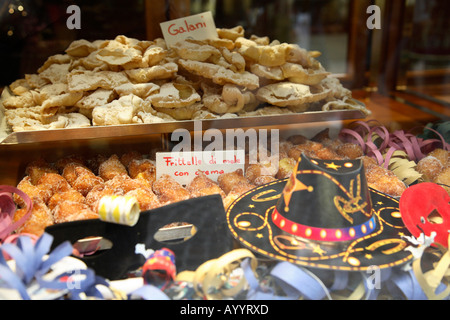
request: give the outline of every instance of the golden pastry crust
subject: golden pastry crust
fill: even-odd
[[[450,165],[449,165],[442,169],[442,170],[436,177],[434,182],[440,185],[446,190],[449,195],[450,193]]]
[[[362,149],[359,145],[352,143],[344,143],[336,145],[331,145],[331,147],[335,149],[336,153],[340,156],[350,159],[356,159],[362,157],[364,154]]]
[[[121,194],[116,193],[115,190],[108,186],[104,184],[105,185],[98,185],[93,188],[86,196],[85,201],[94,212],[98,212],[98,206],[100,201],[102,197],[106,196],[119,195],[123,195],[123,193]]]
[[[245,174],[245,177],[250,183],[255,184],[255,180],[263,176],[266,176],[273,177],[277,174],[278,168],[274,166],[271,162],[259,162],[261,163],[251,164],[247,167]]]
[[[105,180],[106,181],[113,179],[115,176],[120,175],[128,175],[127,169],[126,168],[121,162],[119,158],[116,154],[111,155],[106,161],[102,162],[99,166],[99,176]]]
[[[168,175],[163,175],[155,180],[152,186],[154,192],[158,197],[161,203],[166,204],[180,201],[189,199],[191,197],[189,191],[171,177]]]
[[[286,158],[282,158],[279,162],[279,168],[277,173],[276,176],[277,179],[282,179],[290,177],[295,168],[297,164],[297,160],[293,158],[289,157],[284,157]]]
[[[132,190],[140,188],[148,188],[149,184],[145,181],[142,179],[133,179],[127,175],[116,175],[115,177],[105,182],[106,187],[110,188],[110,189],[114,190],[115,193],[121,195],[126,193]]]
[[[129,191],[124,195],[127,196],[133,197],[138,201],[141,212],[142,211],[144,211],[149,210],[157,208],[161,206],[161,203],[158,198],[151,189],[145,188],[138,188]]]
[[[368,186],[383,193],[396,197],[401,196],[406,189],[406,185],[391,171],[379,165],[367,164],[365,167],[365,172]]]
[[[274,177],[269,175],[261,175],[263,176],[259,176],[254,179],[253,184],[256,186],[260,186],[274,181],[278,179]]]
[[[41,188],[32,184],[30,176],[26,176],[18,183],[17,188],[22,191],[26,194],[32,199],[39,199],[45,203],[51,198],[52,194],[51,190],[45,188]],[[14,195],[14,199],[15,203],[19,205],[19,207],[25,207],[25,203],[21,197],[15,194]]]
[[[323,146],[321,143],[307,140],[305,143],[299,144],[295,144],[288,152],[288,156],[293,159],[298,160],[300,157],[302,153],[304,153],[308,156],[313,157],[317,157],[315,153],[319,150],[323,148]]]
[[[218,183],[214,181],[207,177],[204,173],[200,171],[198,175],[188,184],[186,188],[190,193],[192,197],[199,197],[208,195],[219,194],[222,198],[226,197],[224,191],[219,187]]]
[[[434,157],[440,161],[444,168],[445,167],[449,165],[450,165],[450,152],[441,148],[436,148],[427,155],[430,156]]]
[[[70,190],[71,188],[70,184],[67,181],[62,175],[55,173],[45,173],[38,181],[36,185],[41,188],[45,190],[49,190],[51,193],[51,195],[58,193],[64,192]]]
[[[246,178],[245,177],[242,169],[238,169],[232,172],[226,173],[225,173],[219,176],[217,181],[221,189],[227,194],[236,186],[241,185],[245,185],[249,184]]]
[[[62,171],[61,175],[65,178],[70,185],[71,185],[75,182],[79,175],[83,173],[86,169],[86,171],[90,171],[86,166],[85,168],[84,164],[77,162],[70,162],[61,167]]]
[[[416,166],[416,170],[421,174],[422,174],[422,179],[427,182],[433,182],[441,171],[442,171],[444,167],[440,160],[439,160],[433,156],[430,156],[430,155],[423,158],[418,162]]]
[[[241,195],[246,192],[256,187],[254,185],[247,182],[241,181],[241,182],[233,186],[227,194],[225,198],[223,199],[223,203],[225,210]]]
[[[25,170],[25,174],[30,177],[31,184],[36,185],[41,177],[46,173],[58,173],[57,169],[49,164],[48,162],[43,159],[39,159],[35,161],[34,161],[27,165],[26,169]]]
[[[52,211],[55,223],[60,223],[74,221],[90,219],[96,219],[99,217],[97,213],[92,210],[87,204],[78,202],[68,201],[62,201],[56,205]]]
[[[48,208],[52,211],[60,202],[69,201],[74,202],[85,203],[86,201],[85,197],[79,192],[73,189],[60,193],[55,193],[49,200],[47,204]]]
[[[121,155],[120,158],[121,163],[129,170],[129,166],[132,160],[141,160],[144,158],[142,154],[140,152],[133,150],[131,150]]]
[[[53,216],[50,210],[42,200],[34,197],[33,202],[33,206],[30,218],[20,227],[15,232],[22,233],[27,233],[32,234],[37,236],[41,236],[44,232],[46,227],[54,224]],[[27,210],[26,208],[16,210],[13,218],[13,222],[17,221],[26,214]]]
[[[154,162],[149,159],[132,159],[129,163],[128,168],[129,174],[131,178],[137,178],[138,176],[142,178],[145,178],[147,181],[152,182],[156,180],[156,168],[154,164]]]
[[[351,92],[343,87],[337,78],[330,75],[316,58],[319,54],[300,47],[296,44],[290,44],[255,35],[245,38],[245,30],[241,25],[234,28],[218,28],[218,39],[199,40],[185,39],[169,50],[163,38],[140,41],[120,34],[113,39],[90,41],[83,39],[73,41],[63,54],[56,54],[48,58],[35,74],[28,74],[10,84],[12,94],[4,99],[5,114],[9,125],[16,131],[140,123],[154,123],[201,118],[205,116],[220,117],[225,114],[232,114],[236,117],[249,116],[248,112],[257,112],[253,115],[303,112],[315,106],[323,110],[346,109],[360,109],[368,115],[368,110],[351,100]],[[205,95],[199,84],[205,80],[221,87],[229,86],[233,88],[229,97]],[[120,100],[128,95],[146,101],[146,107],[129,105],[130,100]],[[279,107],[265,106],[267,101]],[[197,109],[198,105],[204,105],[207,110]]]

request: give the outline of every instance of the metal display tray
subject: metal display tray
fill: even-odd
[[[244,128],[270,126],[287,125],[318,122],[338,121],[356,119],[362,119],[367,116],[360,110],[334,110],[330,111],[318,111],[261,116],[255,116],[232,118],[172,121],[148,124],[137,124],[98,126],[79,128],[54,129],[27,131],[6,133],[5,138],[0,141],[0,145],[22,144],[31,143],[55,141],[67,141],[71,140],[139,136],[143,135],[172,133],[175,129],[185,129],[192,132],[197,130],[201,121],[201,130],[216,129]]]

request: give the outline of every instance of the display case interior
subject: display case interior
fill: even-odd
[[[37,214],[4,237],[19,235],[24,230],[35,238],[50,233],[55,241],[51,249],[70,238],[76,250],[68,252],[108,279],[140,278],[140,285],[156,284],[156,291],[134,293],[141,298],[232,299],[417,299],[448,298],[448,280],[448,250],[447,233],[437,229],[448,217],[450,148],[449,133],[450,51],[448,39],[448,1],[290,0],[265,1],[241,0],[42,1],[12,0],[0,3],[0,121],[0,185],[28,191]],[[234,152],[241,147],[245,154],[243,169],[222,173],[215,181],[202,171],[183,185],[169,176],[157,176],[157,153],[178,151],[180,132],[190,138],[185,151],[207,151],[217,144]],[[160,23],[211,11],[217,29],[218,39],[184,40],[172,48],[166,45]],[[310,225],[303,222],[305,216],[289,215],[289,207],[300,193],[307,196],[307,204],[323,205],[321,196],[330,196],[322,213],[326,218]],[[137,200],[144,215],[135,226],[117,224],[125,203],[109,208],[114,198]],[[404,222],[400,206],[413,217],[414,210],[437,199],[431,197],[418,204],[415,194],[425,195],[420,185],[441,200],[425,220]],[[365,273],[374,260],[386,275],[381,289],[369,287]],[[25,216],[26,200],[0,193],[6,207],[14,199],[15,223]],[[163,229],[179,236],[184,244],[155,240],[153,233]],[[156,249],[152,254],[132,252],[139,243]],[[76,298],[77,290],[61,292],[60,297]],[[150,69],[167,72],[160,78],[151,78]],[[305,289],[304,280],[317,286],[317,292]],[[120,267],[114,268],[118,253],[123,258]],[[116,223],[103,220],[107,210]],[[405,278],[414,289],[403,291]],[[300,203],[297,213],[310,207]],[[436,240],[429,230],[439,230]],[[29,286],[21,296],[29,298]],[[92,104],[90,97],[101,97]],[[338,209],[332,217],[330,207]],[[114,299],[120,290],[112,291]]]

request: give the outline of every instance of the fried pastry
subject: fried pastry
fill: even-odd
[[[52,194],[51,190],[45,188],[41,188],[32,184],[30,176],[26,176],[18,183],[17,188],[26,194],[32,199],[38,199],[46,203],[51,198]],[[20,207],[24,207],[25,203],[23,199],[18,195],[14,194],[14,200],[16,204]]]
[[[164,204],[176,202],[189,199],[190,195],[189,191],[171,177],[168,175],[163,175],[155,180],[152,186],[153,192],[157,195],[160,202]]]
[[[137,178],[138,176],[145,179],[150,182],[153,182],[156,178],[156,168],[153,162],[149,159],[134,159],[129,162],[128,168],[129,174],[131,178]]]
[[[161,204],[158,198],[151,189],[145,188],[136,188],[126,193],[125,196],[135,197],[139,204],[140,210],[143,211],[149,210],[157,208],[161,206]]]
[[[78,168],[79,173],[75,181],[73,182],[72,187],[75,190],[79,192],[84,196],[86,196],[95,186],[104,184],[104,180],[100,177],[95,175],[90,171],[86,169],[84,170],[80,170],[83,168]]]
[[[288,82],[278,82],[276,83],[267,85],[259,89],[256,94],[257,98],[262,101],[266,102],[279,107],[296,106],[314,102],[327,98],[329,91],[325,90],[314,93],[310,86]]]
[[[223,199],[223,203],[225,210],[240,196],[246,192],[256,187],[254,186],[256,185],[249,184],[251,183],[241,181],[241,182],[233,186],[227,194],[225,198]]]
[[[98,185],[93,188],[86,196],[85,201],[94,212],[98,212],[98,206],[100,201],[102,197],[107,196],[118,195],[122,195],[124,194],[119,194],[115,192],[115,190],[105,184],[103,185]]]
[[[47,205],[50,210],[53,210],[60,202],[69,201],[74,202],[85,203],[85,198],[81,193],[76,190],[72,189],[69,190],[61,193],[56,193],[48,200]]]
[[[68,201],[64,201],[57,204],[52,211],[55,223],[60,223],[74,221],[90,219],[96,219],[99,217],[97,213],[92,210],[87,204],[78,202]]]
[[[445,150],[441,148],[436,148],[427,155],[430,156],[434,157],[439,160],[444,167],[450,165],[450,151]]]
[[[236,186],[239,185],[247,185],[249,184],[246,178],[245,177],[242,169],[238,169],[232,172],[226,173],[225,173],[219,176],[217,181],[221,189],[227,194]]]
[[[140,152],[133,150],[131,150],[121,155],[120,158],[121,163],[127,168],[129,169],[129,165],[132,160],[141,160],[144,158],[142,154]]]
[[[111,179],[105,182],[105,185],[109,188],[113,190],[115,194],[120,195],[124,194],[132,190],[140,188],[145,188],[149,187],[149,184],[145,181],[141,179],[133,179],[127,175],[117,175]]]
[[[25,170],[25,174],[29,176],[31,184],[35,185],[37,184],[39,179],[46,173],[58,173],[57,169],[52,166],[44,160],[43,159],[39,159],[28,164]]]
[[[259,176],[254,179],[253,184],[256,186],[260,186],[271,182],[276,180],[278,179],[274,177],[269,175],[261,175],[263,176]]]
[[[107,156],[101,154],[97,154],[99,155],[96,155],[87,159],[86,161],[86,165],[94,174],[99,175],[99,168],[101,163],[105,162],[108,158]]]
[[[55,173],[45,173],[38,181],[36,185],[44,190],[49,190],[51,193],[51,195],[67,191],[71,189],[70,185],[64,177],[59,174]]]
[[[422,174],[422,179],[427,182],[433,182],[441,171],[442,171],[444,167],[442,163],[436,157],[432,156],[427,156],[418,161],[418,162],[416,166],[416,170],[421,174]]]
[[[401,196],[406,189],[406,185],[391,171],[377,164],[373,164],[371,161],[365,161],[365,172],[368,186],[383,193],[387,194],[391,196],[397,197]]]
[[[53,216],[50,210],[42,200],[37,198],[33,198],[33,206],[31,214],[28,220],[20,227],[16,231],[20,233],[27,233],[32,234],[37,236],[41,236],[44,232],[46,227],[54,224]],[[13,218],[13,222],[17,221],[26,214],[27,210],[26,208],[16,210]]]
[[[111,155],[106,161],[102,162],[99,166],[99,176],[105,180],[106,181],[110,180],[116,176],[119,175],[128,175],[128,173],[126,167],[120,162],[119,157],[115,154]]]
[[[261,163],[251,164],[247,167],[245,174],[245,177],[250,183],[255,184],[255,180],[260,177],[260,180],[262,176],[268,176],[273,177],[277,174],[278,168],[278,167],[273,166],[271,162],[259,162]]]
[[[341,143],[343,144],[339,144],[336,146],[332,145],[332,148],[335,148],[335,152],[340,156],[350,159],[356,159],[362,157],[364,154],[362,149],[359,145],[352,143]]]
[[[224,191],[219,187],[218,183],[212,180],[206,176],[203,172],[199,171],[199,174],[188,184],[186,188],[190,193],[192,197],[199,197],[208,195],[219,194],[222,198],[226,197]]]
[[[80,174],[81,174],[85,171],[91,171],[81,163],[79,162],[69,162],[63,166],[61,165],[62,171],[61,169],[61,174],[71,186],[73,184]]]
[[[275,178],[279,179],[282,179],[290,177],[295,168],[297,164],[297,160],[293,158],[289,157],[286,157],[281,159],[280,158],[278,171]]]
[[[436,183],[440,185],[446,190],[449,195],[450,193],[450,165],[449,165],[442,169],[442,170],[436,177],[434,181]]]
[[[82,156],[74,154],[68,156],[66,156],[57,160],[55,163],[55,167],[58,171],[62,173],[64,169],[68,164],[72,164],[85,165],[85,160]]]

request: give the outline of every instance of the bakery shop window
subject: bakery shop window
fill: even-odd
[[[145,10],[144,1],[140,0],[121,1],[117,0],[100,1],[78,0],[66,0],[62,1],[56,0],[41,1],[29,0],[1,0],[0,5],[0,58],[2,71],[0,75],[0,88],[7,85],[26,74],[34,73],[42,65],[49,56],[64,52],[71,42],[77,39],[85,39],[91,41],[102,39],[112,39],[121,34],[139,39],[145,39]],[[81,27],[77,29],[69,29],[66,24],[70,14],[66,10],[71,4],[80,7],[81,17]]]
[[[397,88],[406,92],[422,97],[430,99],[449,105],[450,101],[450,35],[448,31],[450,28],[450,21],[447,14],[450,10],[450,1],[436,1],[416,0],[414,1],[406,1],[404,13],[404,23],[402,31],[402,40],[400,50],[400,64]]]
[[[0,88],[27,74],[35,73],[49,56],[61,53],[76,39],[96,40],[101,39],[112,39],[118,35],[141,39],[154,39],[161,36],[159,23],[169,20],[206,11],[212,11],[217,27],[230,28],[241,24],[249,35],[254,34],[282,42],[295,43],[306,49],[321,52],[317,60],[330,72],[339,77],[344,86],[350,89],[368,89],[385,94],[396,92],[412,94],[436,101],[447,107],[449,102],[448,92],[450,73],[449,19],[446,15],[450,8],[450,2],[446,0],[406,0],[400,1],[374,0],[136,0],[122,1],[116,0],[104,1],[70,0],[59,1],[5,0],[0,3],[0,57],[2,71],[0,75]],[[81,28],[69,29],[66,24],[69,15],[66,8],[74,4],[81,9]],[[370,14],[366,10],[373,5],[381,9],[381,30],[370,30],[366,24]]]
[[[216,25],[228,28],[238,25],[242,25],[248,35],[268,36],[271,40],[276,39],[281,42],[296,43],[306,49],[320,51],[321,55],[318,59],[328,71],[335,73],[342,74],[347,72],[347,54],[349,27],[350,0],[280,0],[276,1],[260,0],[256,1],[228,0],[205,1],[201,0],[191,0],[191,11],[196,14],[210,9],[214,14]]]

